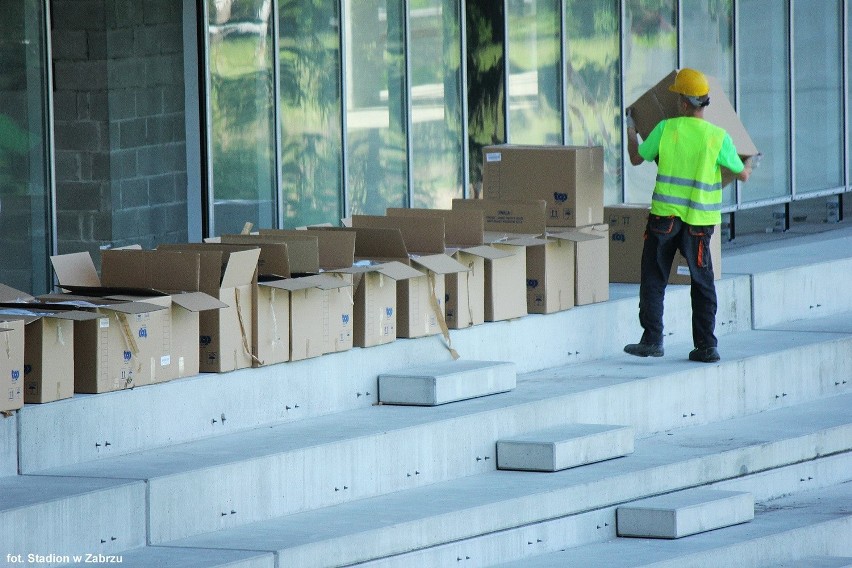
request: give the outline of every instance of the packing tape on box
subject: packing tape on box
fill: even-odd
[[[428,271],[428,277],[430,289],[430,302],[432,309],[435,313],[437,321],[441,329],[443,335],[446,341],[446,346],[454,360],[456,360],[460,357],[458,353],[452,346],[448,327],[446,323],[444,314],[437,299],[436,288],[435,273],[431,271]]]
[[[235,304],[243,347],[246,354],[250,357],[252,361],[263,367],[264,363],[257,358],[252,352],[248,340],[242,315],[242,311],[239,298],[239,290],[234,287]],[[235,368],[237,368],[237,355],[235,351],[234,355],[235,359]]]

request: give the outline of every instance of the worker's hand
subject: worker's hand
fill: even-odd
[[[625,128],[629,130],[629,129],[633,129],[635,131],[636,127],[635,122],[633,118],[633,111],[632,107],[627,107],[625,114]]]

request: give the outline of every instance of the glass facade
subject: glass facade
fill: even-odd
[[[461,68],[462,54],[460,23],[461,0],[412,0],[408,2],[410,81],[411,119],[410,123],[411,155],[411,207],[450,208],[452,199],[463,197],[463,116],[462,96],[463,92]]]
[[[678,67],[677,48],[678,37],[677,30],[677,0],[624,0],[624,47],[623,55],[625,106],[629,106],[644,93]],[[625,172],[624,203],[649,203],[655,182],[656,168],[653,164],[645,163],[639,166],[631,166]]]
[[[233,0],[226,2],[207,2],[208,117],[210,132],[209,155],[212,210],[209,221],[209,232],[215,235],[240,232],[248,221],[256,227],[275,227],[277,218],[276,134],[273,16],[270,0]]]
[[[561,144],[563,139],[562,117],[563,99],[561,60],[562,56],[561,43],[561,9],[559,0],[509,0],[507,4],[508,60],[509,142],[517,144]]]
[[[54,193],[53,172],[85,182],[96,165],[103,174],[99,187],[146,187],[172,198],[184,191],[180,167],[166,185],[157,169],[117,160],[108,148],[80,146],[77,153],[55,151],[52,133],[59,123],[51,114],[51,98],[64,117],[56,144],[90,116],[74,112],[106,112],[118,145],[135,125],[137,146],[162,146],[167,142],[196,147],[201,171],[186,182],[187,200],[202,209],[175,206],[145,217],[152,239],[181,234],[210,236],[241,231],[248,221],[256,227],[289,227],[337,221],[351,214],[382,214],[389,207],[449,207],[453,198],[480,194],[482,147],[498,143],[602,145],[605,151],[604,203],[649,202],[657,170],[653,164],[627,168],[623,147],[623,109],[677,67],[694,66],[718,78],[763,157],[748,183],[726,187],[724,211],[733,212],[848,191],[852,95],[846,67],[851,59],[852,0],[707,0],[367,0],[206,0],[156,14],[158,39],[173,57],[130,58],[141,44],[129,41],[150,22],[123,11],[129,25],[106,35],[106,17],[90,38],[108,37],[104,44],[87,40],[82,50],[62,32],[50,46],[48,8],[59,0],[7,0],[0,29],[0,233],[8,246],[0,254],[0,282],[35,293],[49,288],[48,254],[96,249],[103,223],[111,222],[135,236],[129,202],[148,209],[146,194],[129,192],[117,201],[94,194]],[[117,83],[143,63],[161,74],[144,94]],[[154,113],[144,114],[146,130],[159,125],[159,138],[130,121],[144,107]],[[58,61],[63,64],[51,97],[48,76]],[[183,111],[179,90],[186,86],[186,130],[178,133]],[[70,216],[62,209],[84,198],[85,208]],[[76,69],[92,70],[94,80],[82,85]],[[201,77],[197,98],[189,77]],[[73,160],[73,155],[94,156],[88,164]],[[116,245],[115,232],[99,240]],[[187,71],[178,70],[182,48]],[[70,229],[57,239],[57,225]],[[141,14],[155,14],[145,3]],[[102,71],[121,68],[126,75]]]
[[[741,200],[745,203],[768,200],[790,195],[792,186],[790,172],[791,135],[790,106],[788,8],[785,3],[774,0],[741,0],[738,7],[739,67],[739,113],[756,146],[762,154],[758,167],[754,168],[749,183],[741,185]]]
[[[342,131],[340,13],[337,3],[308,3],[297,0],[280,0],[278,9],[279,65],[279,117],[281,137],[280,163],[283,227],[337,222],[342,214],[343,175],[342,156],[343,135]]]
[[[46,13],[42,3],[34,0],[11,0],[3,2],[3,16],[0,20],[0,241],[4,246],[0,247],[0,283],[31,293],[45,293],[50,286],[47,268],[52,239],[51,206],[52,193],[48,65]]]
[[[793,22],[794,60],[794,118],[796,134],[794,147],[795,165],[795,190],[797,194],[836,188],[843,184],[843,139],[844,135],[842,73],[842,5],[840,0],[821,0],[817,2],[794,2]]]
[[[603,0],[592,2],[581,0],[568,0],[565,7],[566,18],[564,30],[566,91],[566,104],[565,121],[567,125],[566,142],[572,145],[602,145],[604,149],[604,202],[608,204],[621,202],[622,171],[621,116],[622,101],[619,44],[619,0]]]
[[[383,0],[346,0],[346,61],[345,65],[346,155],[349,211],[353,214],[384,214],[387,207],[403,207],[408,205],[408,184],[407,97],[405,77],[405,17],[399,2]]]

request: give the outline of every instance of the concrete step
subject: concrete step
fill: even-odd
[[[156,544],[192,535],[495,470],[496,440],[564,424],[567,416],[577,422],[627,424],[639,435],[777,408],[852,389],[833,379],[847,371],[852,337],[844,334],[764,331],[735,334],[725,349],[744,351],[739,358],[713,365],[700,365],[685,360],[661,361],[658,365],[626,356],[527,375],[512,392],[435,407],[380,406],[241,432],[180,445],[38,472],[53,475],[137,479],[149,481],[150,542]]]
[[[715,424],[697,426],[637,440],[633,455],[548,474],[508,471],[496,471],[245,525],[169,542],[169,546],[275,551],[281,564],[307,568],[373,561],[379,566],[445,566],[448,558],[440,544],[459,543],[448,553],[465,556],[503,553],[540,524],[569,517],[583,517],[585,529],[565,531],[590,538],[607,533],[615,537],[615,507],[624,502],[743,476],[752,471],[769,470],[852,449],[852,417],[849,412],[852,396],[848,394]],[[837,469],[850,476],[849,459]]]
[[[378,402],[377,376],[386,372],[446,361],[451,358],[440,335],[425,338],[398,340],[390,344],[325,355],[317,358],[219,374],[206,374],[129,390],[93,395],[76,395],[72,398],[43,405],[27,405],[16,415],[21,433],[20,468],[25,473],[98,460],[241,431],[282,422],[292,422],[355,409],[368,408]],[[638,286],[612,284],[612,300],[548,315],[537,315],[450,331],[453,344],[464,360],[513,361],[518,374],[621,354],[623,344],[635,341],[639,333],[636,318]],[[719,281],[719,336],[751,329],[750,282],[746,275]],[[672,287],[666,298],[666,322],[669,342],[691,341],[689,287]],[[604,325],[600,322],[633,322],[629,325]],[[0,431],[0,445],[6,437]]]
[[[24,564],[55,565],[63,562],[61,556],[86,553],[112,555],[146,544],[146,491],[144,482],[119,479],[104,479],[28,476],[0,478],[0,552],[24,559]],[[30,553],[39,556],[29,561]],[[0,556],[0,561],[10,561]]]
[[[852,557],[820,556],[812,556],[790,561],[784,561],[780,563],[772,565],[772,568],[852,568]]]
[[[504,470],[539,471],[551,472],[623,456],[632,453],[634,448],[634,436],[632,427],[594,424],[570,424],[497,441],[497,468]]]
[[[0,478],[7,476],[15,476],[18,472],[18,439],[17,434],[18,414],[16,413],[11,416],[0,415]]]
[[[828,555],[843,557],[852,556],[852,539],[847,538],[852,532],[852,482],[782,498],[757,505],[754,521],[675,540],[620,538],[504,563],[497,562],[489,565],[504,568],[561,568],[565,566],[582,566],[586,568],[637,567],[674,568],[738,567],[743,566],[756,567],[794,566],[810,558]],[[811,568],[816,565],[800,564]]]
[[[516,387],[516,372],[514,363],[495,361],[478,361],[459,359],[381,374],[378,377],[379,402],[383,404],[426,406],[433,406],[510,391]]]
[[[216,550],[206,549],[181,549],[157,547],[144,547],[128,551],[106,558],[95,555],[89,556],[85,554],[79,555],[81,558],[68,557],[69,562],[61,564],[59,566],[79,566],[86,563],[99,564],[119,564],[124,568],[276,568],[274,554],[249,551]]]
[[[692,535],[750,521],[754,518],[754,498],[751,493],[714,490],[710,489],[691,489],[640,500],[620,506],[616,509],[616,530],[619,537],[633,537],[671,539],[681,538]]]

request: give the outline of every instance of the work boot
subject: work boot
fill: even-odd
[[[711,347],[696,348],[689,353],[689,359],[692,361],[708,363],[718,362],[720,359],[719,353],[716,347],[710,346]]]
[[[662,345],[649,344],[640,342],[635,344],[629,344],[624,347],[625,352],[631,355],[641,357],[662,357],[664,354],[664,350]]]

